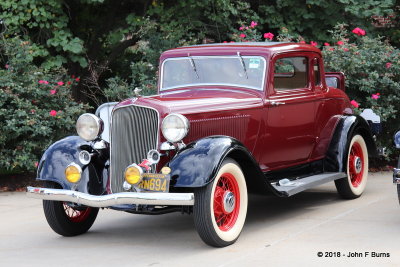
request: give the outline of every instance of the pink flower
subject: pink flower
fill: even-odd
[[[356,101],[354,100],[353,100],[349,103],[352,105],[356,108],[358,108],[360,104]]]
[[[35,114],[35,109],[32,109],[30,110],[31,114]]]
[[[80,78],[78,77],[75,79],[78,83],[80,80]]]
[[[330,44],[326,42],[325,41],[324,46],[330,46]]]
[[[45,80],[39,80],[38,83],[41,84],[49,84],[49,82]]]
[[[329,49],[330,51],[334,51],[335,50],[334,47],[330,47]]]
[[[234,41],[230,41],[230,43],[236,43]],[[79,79],[78,77],[77,79]]]
[[[265,39],[273,40],[272,39],[274,38],[274,34],[273,34],[270,32],[266,33],[263,34],[265,35],[263,35]]]
[[[244,26],[242,26],[238,28],[240,29],[238,30],[243,30],[244,28]]]
[[[340,46],[344,44],[344,42],[342,41],[338,41],[337,44],[338,45]]]
[[[347,52],[350,50],[347,48],[343,48],[344,51]]]
[[[372,94],[371,98],[376,100],[377,99],[381,98],[380,97],[379,93],[375,94]]]
[[[393,65],[391,64],[393,63],[389,62],[387,63],[386,64],[386,68],[388,69]]]
[[[245,38],[246,36],[246,35],[242,33],[242,34],[239,35],[240,38]]]
[[[38,166],[38,162],[35,162],[34,165],[37,169]]]
[[[67,85],[71,85],[71,81],[69,81],[68,80]],[[224,41],[225,44],[227,41]]]
[[[6,63],[5,68],[8,69],[9,67],[8,63],[7,65]]]
[[[53,110],[52,110],[48,113],[51,114],[49,115],[53,117],[57,115],[57,111]]]
[[[357,35],[360,36],[364,36],[366,34],[365,30],[362,29],[357,27],[358,28],[353,29],[352,32]]]
[[[250,25],[251,28],[253,28],[257,26],[259,24],[256,22],[252,21]]]
[[[55,89],[51,90],[50,91],[51,96],[52,95],[56,94],[57,90],[53,90]]]
[[[304,44],[307,42],[303,41],[298,42]]]
[[[317,42],[311,41],[310,44],[315,47],[317,46]]]
[[[61,86],[64,85],[64,82],[60,81],[56,83]]]
[[[246,30],[250,28],[246,26],[245,28]]]

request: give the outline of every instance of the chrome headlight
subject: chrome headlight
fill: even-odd
[[[163,119],[162,126],[161,125],[163,135],[168,141],[173,143],[181,141],[187,134],[189,130],[189,123],[188,119],[184,116],[179,114],[171,114],[167,116]]]
[[[400,148],[400,131],[396,132],[396,133],[394,137],[394,142],[396,146],[396,148]]]
[[[83,139],[87,141],[91,141],[96,139],[102,133],[104,128],[104,124],[102,120],[98,117],[94,115],[89,113],[85,113],[80,116],[77,121],[76,125],[76,129],[79,136]]]

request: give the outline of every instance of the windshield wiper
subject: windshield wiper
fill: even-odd
[[[196,67],[195,63],[193,59],[188,52],[188,57],[190,61],[192,67],[195,73],[196,73],[197,79],[199,79],[199,77]]]
[[[238,56],[241,62],[241,64],[243,68],[244,72],[246,76],[246,79],[248,79],[248,76],[245,64],[243,59],[241,55],[240,56],[240,52],[237,52],[237,56]]]

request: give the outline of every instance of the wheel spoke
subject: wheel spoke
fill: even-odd
[[[88,207],[82,210],[79,210],[74,208],[70,206],[66,203],[64,201],[63,205],[64,211],[69,220],[70,220],[73,222],[81,222],[87,219],[91,211],[91,208]]]
[[[239,188],[236,180],[234,176],[229,173],[225,173],[218,179],[216,187],[214,193],[214,216],[216,223],[221,230],[227,231],[233,227],[237,219],[239,213],[239,209],[240,197]],[[227,211],[224,205],[227,205],[224,203],[226,195],[233,195],[235,199],[235,203],[232,212],[231,210]]]

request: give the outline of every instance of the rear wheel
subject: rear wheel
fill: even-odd
[[[348,147],[346,163],[347,171],[347,177],[334,181],[339,194],[344,198],[348,199],[352,199],[357,198],[364,192],[366,186],[368,174],[368,153],[366,143],[361,135],[354,135],[352,138]]]
[[[247,189],[244,176],[238,164],[233,159],[226,159],[219,170],[217,175],[213,182],[204,187],[195,190],[194,220],[196,228],[200,236],[205,243],[211,246],[218,247],[223,247],[232,244],[236,241],[240,234],[244,224],[247,212],[247,206],[248,202],[247,195]]]
[[[73,206],[67,202],[55,201],[43,200],[43,206],[46,219],[51,228],[57,233],[64,236],[74,236],[82,234],[88,231],[93,224],[97,216],[98,212],[98,208],[84,207],[79,207]],[[47,188],[56,188],[56,185],[52,183],[47,183]]]

